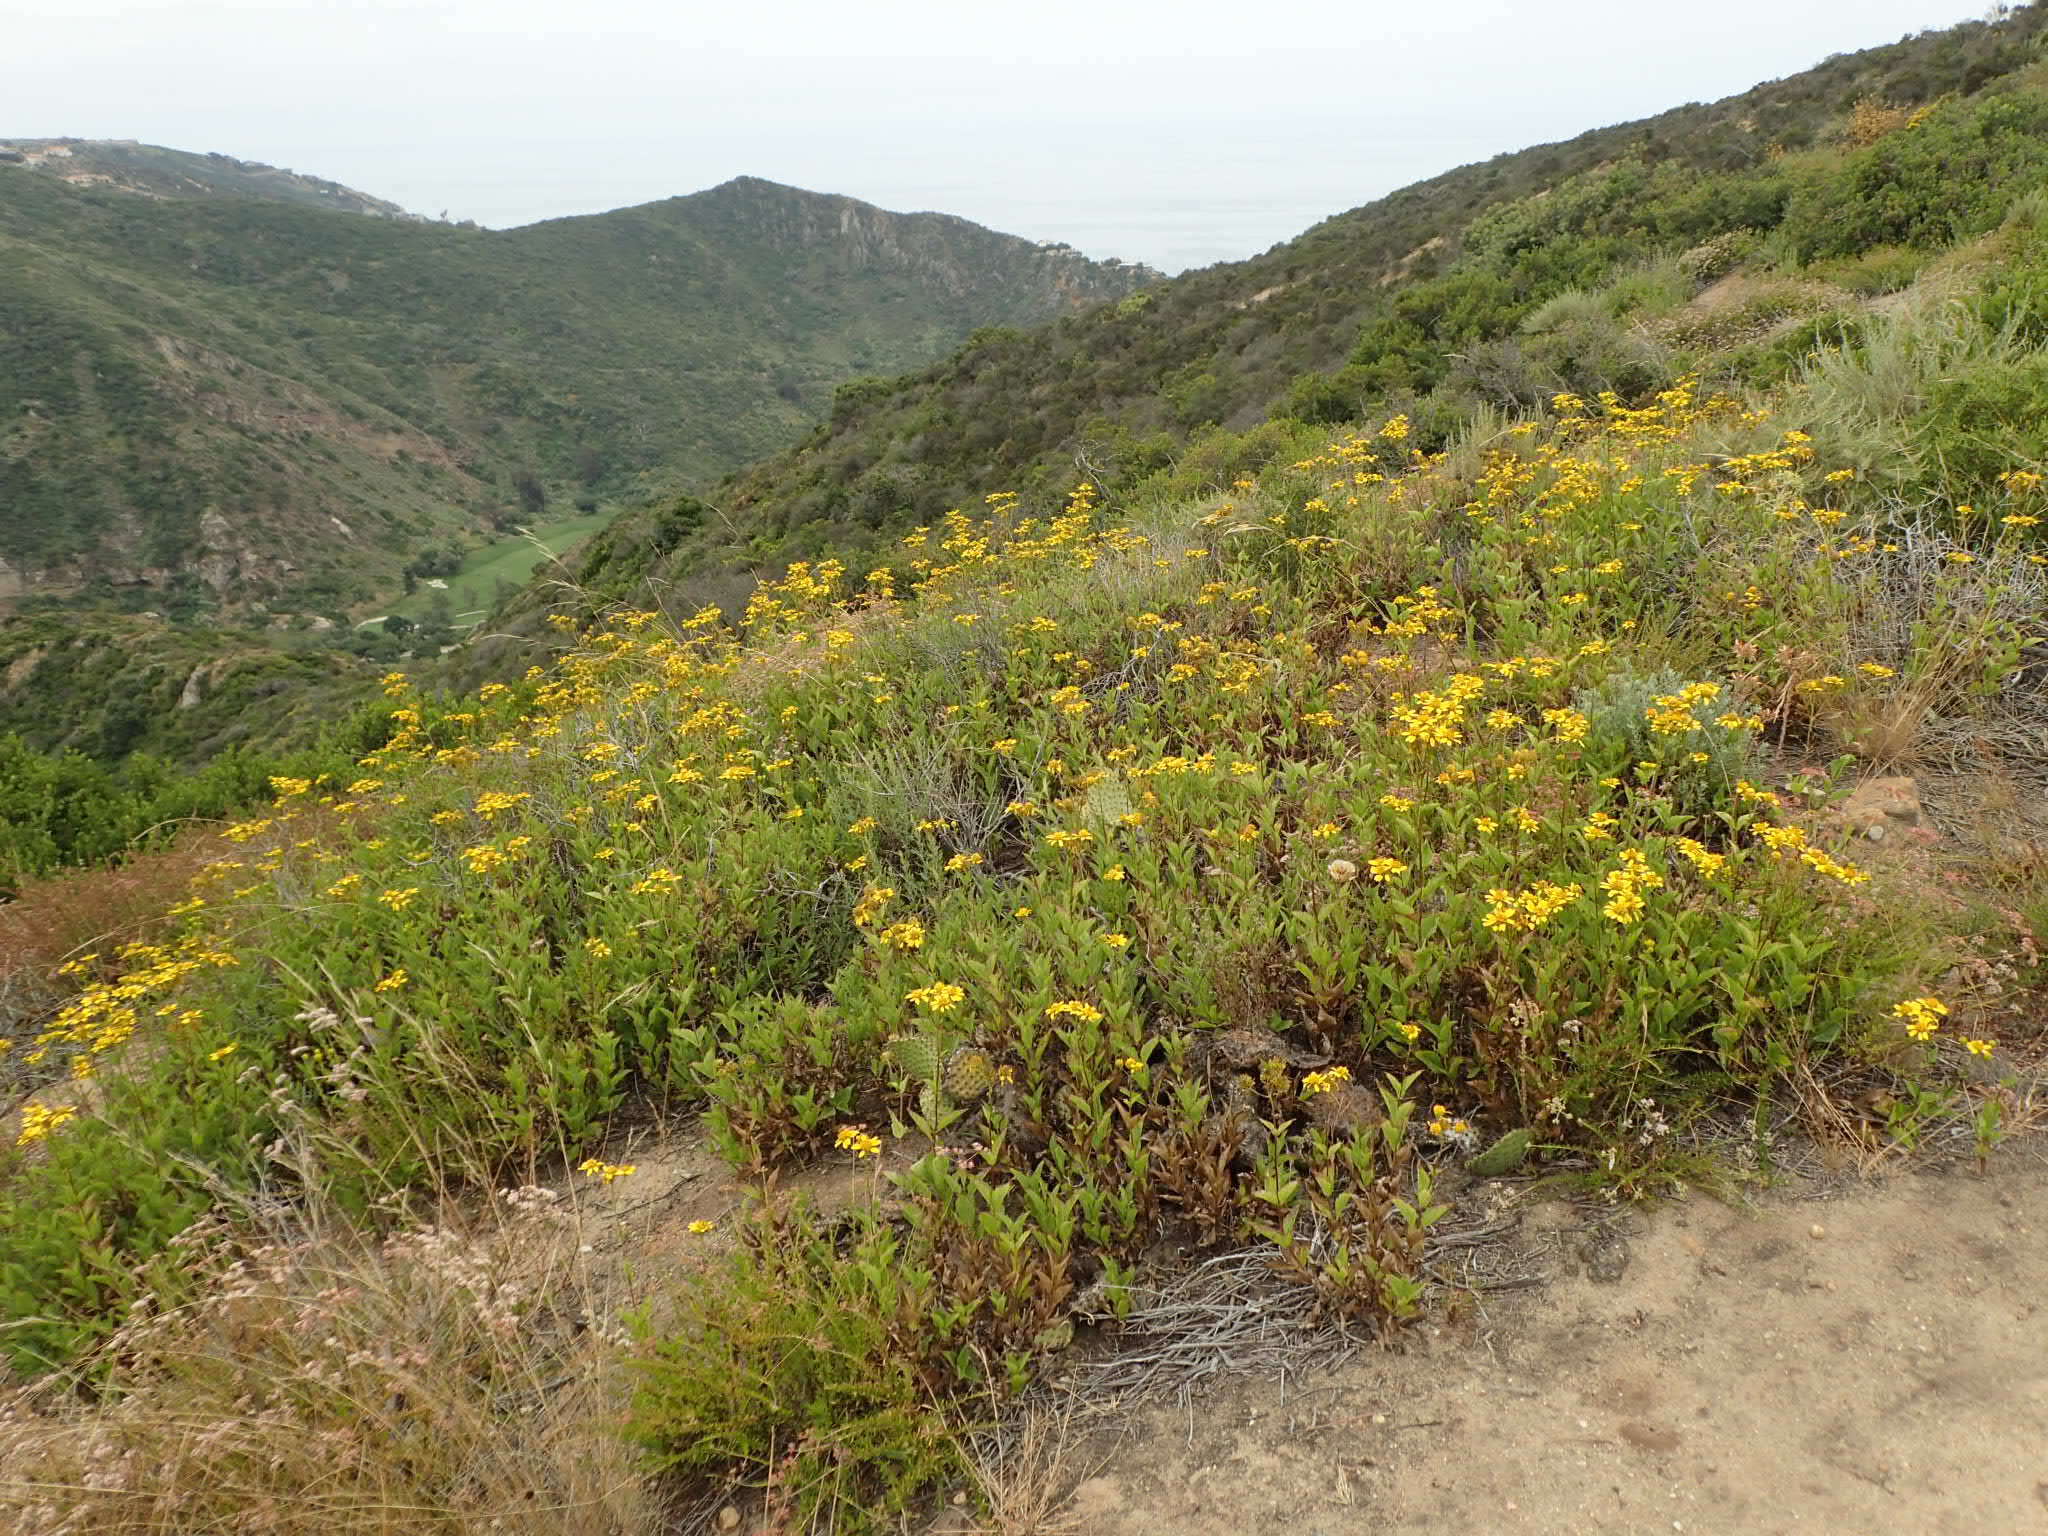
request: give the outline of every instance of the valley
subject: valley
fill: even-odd
[[[1823,62],[1740,94],[1474,164],[1338,214],[1262,256],[1169,279],[745,178],[689,199],[502,233],[439,225],[229,191],[265,171],[103,151],[106,184],[0,164],[0,238],[28,256],[1,456],[0,553],[35,572],[0,641],[0,1522],[32,1530],[1001,1536],[1240,1531],[2005,1528],[2038,1513],[2041,1341],[2026,1280],[2040,1253],[2048,1005],[2048,8],[2032,4]]]

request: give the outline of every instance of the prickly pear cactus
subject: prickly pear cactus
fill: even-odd
[[[1481,1177],[1498,1177],[1514,1171],[1524,1162],[1532,1146],[1534,1133],[1527,1128],[1516,1128],[1502,1135],[1491,1147],[1471,1158],[1466,1166],[1472,1173]]]
[[[895,1064],[905,1075],[932,1081],[938,1077],[940,1070],[937,1042],[928,1035],[899,1036],[888,1043],[888,1053]]]
[[[946,1065],[938,1038],[929,1034],[897,1037],[889,1042],[888,1051],[891,1058],[905,1075],[923,1081],[918,1111],[928,1118],[936,1117],[943,1111],[945,1095],[943,1085]]]
[[[1098,782],[1087,791],[1084,815],[1091,821],[1115,821],[1130,813],[1133,808],[1130,793],[1126,785],[1118,779],[1111,778]]]
[[[992,1089],[996,1079],[996,1064],[987,1052],[971,1045],[963,1045],[952,1052],[946,1061],[941,1081],[945,1093],[958,1102],[969,1105],[978,1102]]]

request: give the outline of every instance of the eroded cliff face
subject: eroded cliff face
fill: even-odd
[[[216,611],[244,614],[271,604],[330,611],[346,604],[351,590],[395,585],[411,541],[407,527],[483,538],[489,526],[475,509],[485,487],[455,463],[447,446],[422,432],[359,419],[304,385],[179,338],[158,335],[146,354],[149,411],[178,426],[144,450],[121,440],[103,407],[69,417],[51,411],[34,449],[68,471],[80,494],[79,528],[65,506],[45,514],[51,524],[12,523],[0,555],[0,618],[27,597],[63,599],[112,591],[163,598],[197,596]],[[39,464],[17,449],[6,469],[30,484]],[[441,516],[427,524],[418,517],[421,496],[437,497]],[[101,474],[80,476],[77,467],[98,455]]]

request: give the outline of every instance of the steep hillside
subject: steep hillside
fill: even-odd
[[[335,647],[329,634],[314,630],[253,632],[168,623],[159,616],[99,613],[83,624],[70,615],[36,614],[0,626],[0,734],[16,733],[37,750],[75,749],[100,762],[114,763],[141,749],[183,763],[199,763],[233,747],[273,748],[310,739],[318,727],[374,693],[375,678],[385,669]]]
[[[265,771],[267,803],[160,870],[161,911],[138,922],[135,888],[25,883],[0,932],[0,1527],[369,1535],[1058,1529],[1045,1419],[1266,1364],[1284,1373],[1429,1327],[1430,1351],[1478,1350],[1487,1292],[1524,1285],[1516,1185],[1591,1196],[1573,1241],[1545,1222],[1540,1251],[1621,1283],[1632,1202],[1776,1181],[1790,1168],[1991,1163],[2041,1119],[2048,1068],[2048,95],[2035,12],[1826,66],[1790,85],[1782,151],[1714,162],[1715,124],[1749,144],[1738,108],[1692,108],[1692,161],[1628,134],[1484,189],[1485,167],[1321,227],[1288,250],[1032,333],[987,337],[917,378],[851,388],[809,448],[595,542],[585,590],[530,601],[560,654],[456,697],[398,670],[327,756]],[[164,770],[97,779],[0,744],[0,805],[25,868],[167,804]],[[52,632],[8,661],[29,692],[125,691],[147,618],[94,649]],[[1873,1486],[1859,1450],[1927,1433],[1880,1400],[1840,1408],[1813,1473]],[[1651,1467],[1693,1420],[1588,1377],[1584,1394]],[[1353,1520],[1360,1496],[1287,1419],[1290,1521],[1311,1495]],[[1925,1242],[1887,1235],[1898,1338],[1929,1338]],[[699,609],[707,565],[837,547]],[[2012,1255],[1986,1230],[2000,1345],[2025,1333]],[[664,212],[612,228],[618,276],[670,246]],[[180,658],[192,733],[244,681]],[[1375,1386],[1340,1411],[1356,1430],[1427,1426]],[[1502,1400],[1568,1473],[1575,1431]],[[1156,386],[1198,365],[1217,393],[1199,414]],[[1709,1224],[1656,1259],[1658,1305]],[[738,186],[723,205],[754,230],[773,189]],[[825,515],[840,473],[865,497],[855,519]],[[222,264],[278,254],[246,239],[211,251]],[[2033,1507],[2025,1469],[1995,1507]]]
[[[126,594],[176,617],[257,603],[329,612],[398,588],[403,567],[455,540],[596,505],[649,470],[700,481],[789,441],[824,414],[835,383],[924,361],[985,324],[1027,324],[1131,291],[1150,274],[930,214],[903,215],[749,178],[654,205],[500,232],[386,218],[342,218],[277,194],[310,185],[220,172],[218,195],[134,196],[211,166],[203,157],[175,157],[167,171],[137,149],[119,184],[75,184],[26,164],[0,165],[0,381],[0,598]]]
[[[992,1505],[974,1458],[1034,1382],[1115,1384],[1171,1353],[1193,1381],[1294,1341],[1300,1363],[1429,1322],[1452,1349],[1510,1220],[1502,1178],[1538,1174],[1622,1201],[1765,1179],[1816,1135],[1836,1158],[1988,1157],[2039,1105],[2048,899],[2036,780],[2048,685],[2014,660],[2047,620],[2042,474],[2014,465],[1974,512],[1904,506],[1772,410],[1810,402],[1804,375],[1766,399],[1715,397],[1684,381],[1637,406],[1566,398],[1442,459],[1415,452],[1405,418],[1295,435],[1289,462],[1127,522],[1084,485],[907,536],[873,572],[813,563],[756,590],[741,625],[628,610],[582,632],[558,668],[445,702],[389,679],[399,734],[351,766],[274,778],[275,804],[239,822],[143,942],[81,946],[1,995],[0,1104],[0,1355],[33,1384],[0,1393],[0,1519],[30,1529],[571,1532],[918,1530],[953,1497]],[[1907,290],[1900,327],[1967,322],[1980,371],[2009,369],[1998,335],[2048,333],[2048,208],[2036,200],[1995,234],[2021,289]],[[2020,825],[2000,840],[1885,783],[1845,806],[1852,776],[1903,763],[1933,778],[1954,761]],[[1955,371],[1906,346],[1860,392]],[[662,1237],[626,1251],[610,1218],[632,1209]],[[657,1135],[697,1122],[687,1162]]]
[[[1272,416],[1315,423],[1405,409],[1424,446],[1446,443],[1489,410],[1527,410],[1557,389],[1651,391],[1729,338],[1659,331],[1653,322],[1735,266],[1751,261],[1851,300],[1911,277],[1912,256],[1991,227],[2010,195],[2048,174],[2043,83],[2028,67],[2039,57],[2048,11],[2028,5],[2004,17],[1849,55],[1710,105],[1694,105],[1459,169],[1328,220],[1258,259],[1188,274],[1113,305],[1032,332],[989,334],[921,373],[842,389],[829,422],[797,447],[735,477],[708,496],[720,515],[651,507],[593,546],[585,580],[607,594],[662,590],[690,574],[837,553],[853,562],[887,534],[970,503],[992,485],[1033,493],[1085,472],[1113,497],[1142,499],[1172,467],[1222,483],[1271,449],[1253,429]],[[1604,315],[1539,314],[1548,300],[1593,288],[1611,291]],[[1895,247],[1890,269],[1848,270],[1860,252]],[[1726,237],[1735,244],[1701,251],[1684,271],[1659,263]],[[725,590],[713,582],[685,586],[682,600]]]

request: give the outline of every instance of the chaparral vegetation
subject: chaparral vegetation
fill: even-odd
[[[638,1530],[738,1487],[791,1529],[891,1530],[941,1490],[978,1487],[972,1436],[1199,1255],[1251,1253],[1319,1319],[1393,1339],[1454,1288],[1437,1245],[1475,1179],[1540,1174],[1625,1200],[1767,1173],[1789,1120],[1889,1149],[1956,1134],[1981,1154],[2009,1132],[2040,1029],[2008,1005],[2039,983],[2048,889],[2025,811],[1932,848],[1835,814],[1860,777],[1914,769],[2032,793],[2048,714],[2048,489],[2036,408],[2048,388],[2048,164],[1999,125],[2048,101],[2031,75],[2003,99],[1854,117],[1842,142],[1783,175],[1802,238],[1749,230],[1711,250],[1630,239],[1586,256],[1576,218],[1604,183],[1497,211],[1483,250],[1582,254],[1519,336],[1587,336],[1636,360],[1556,378],[1518,352],[1520,400],[1470,398],[1446,428],[1439,394],[1349,420],[1330,402],[1205,442],[1116,494],[1081,467],[791,566],[724,609],[553,591],[554,659],[457,697],[395,671],[383,683],[394,733],[347,765],[277,773],[157,920],[112,943],[69,946],[11,998],[0,1085],[17,1105],[0,1157],[0,1347],[20,1381],[0,1408],[0,1510],[34,1530]],[[652,1131],[695,1122],[756,1199],[688,1229],[698,1248],[675,1275],[595,1275],[574,1207],[635,1180]],[[1920,162],[1930,146],[1994,145],[1967,197]],[[1630,204],[1639,217],[1721,184],[1671,175]],[[1700,296],[1741,268],[1740,320]]]

